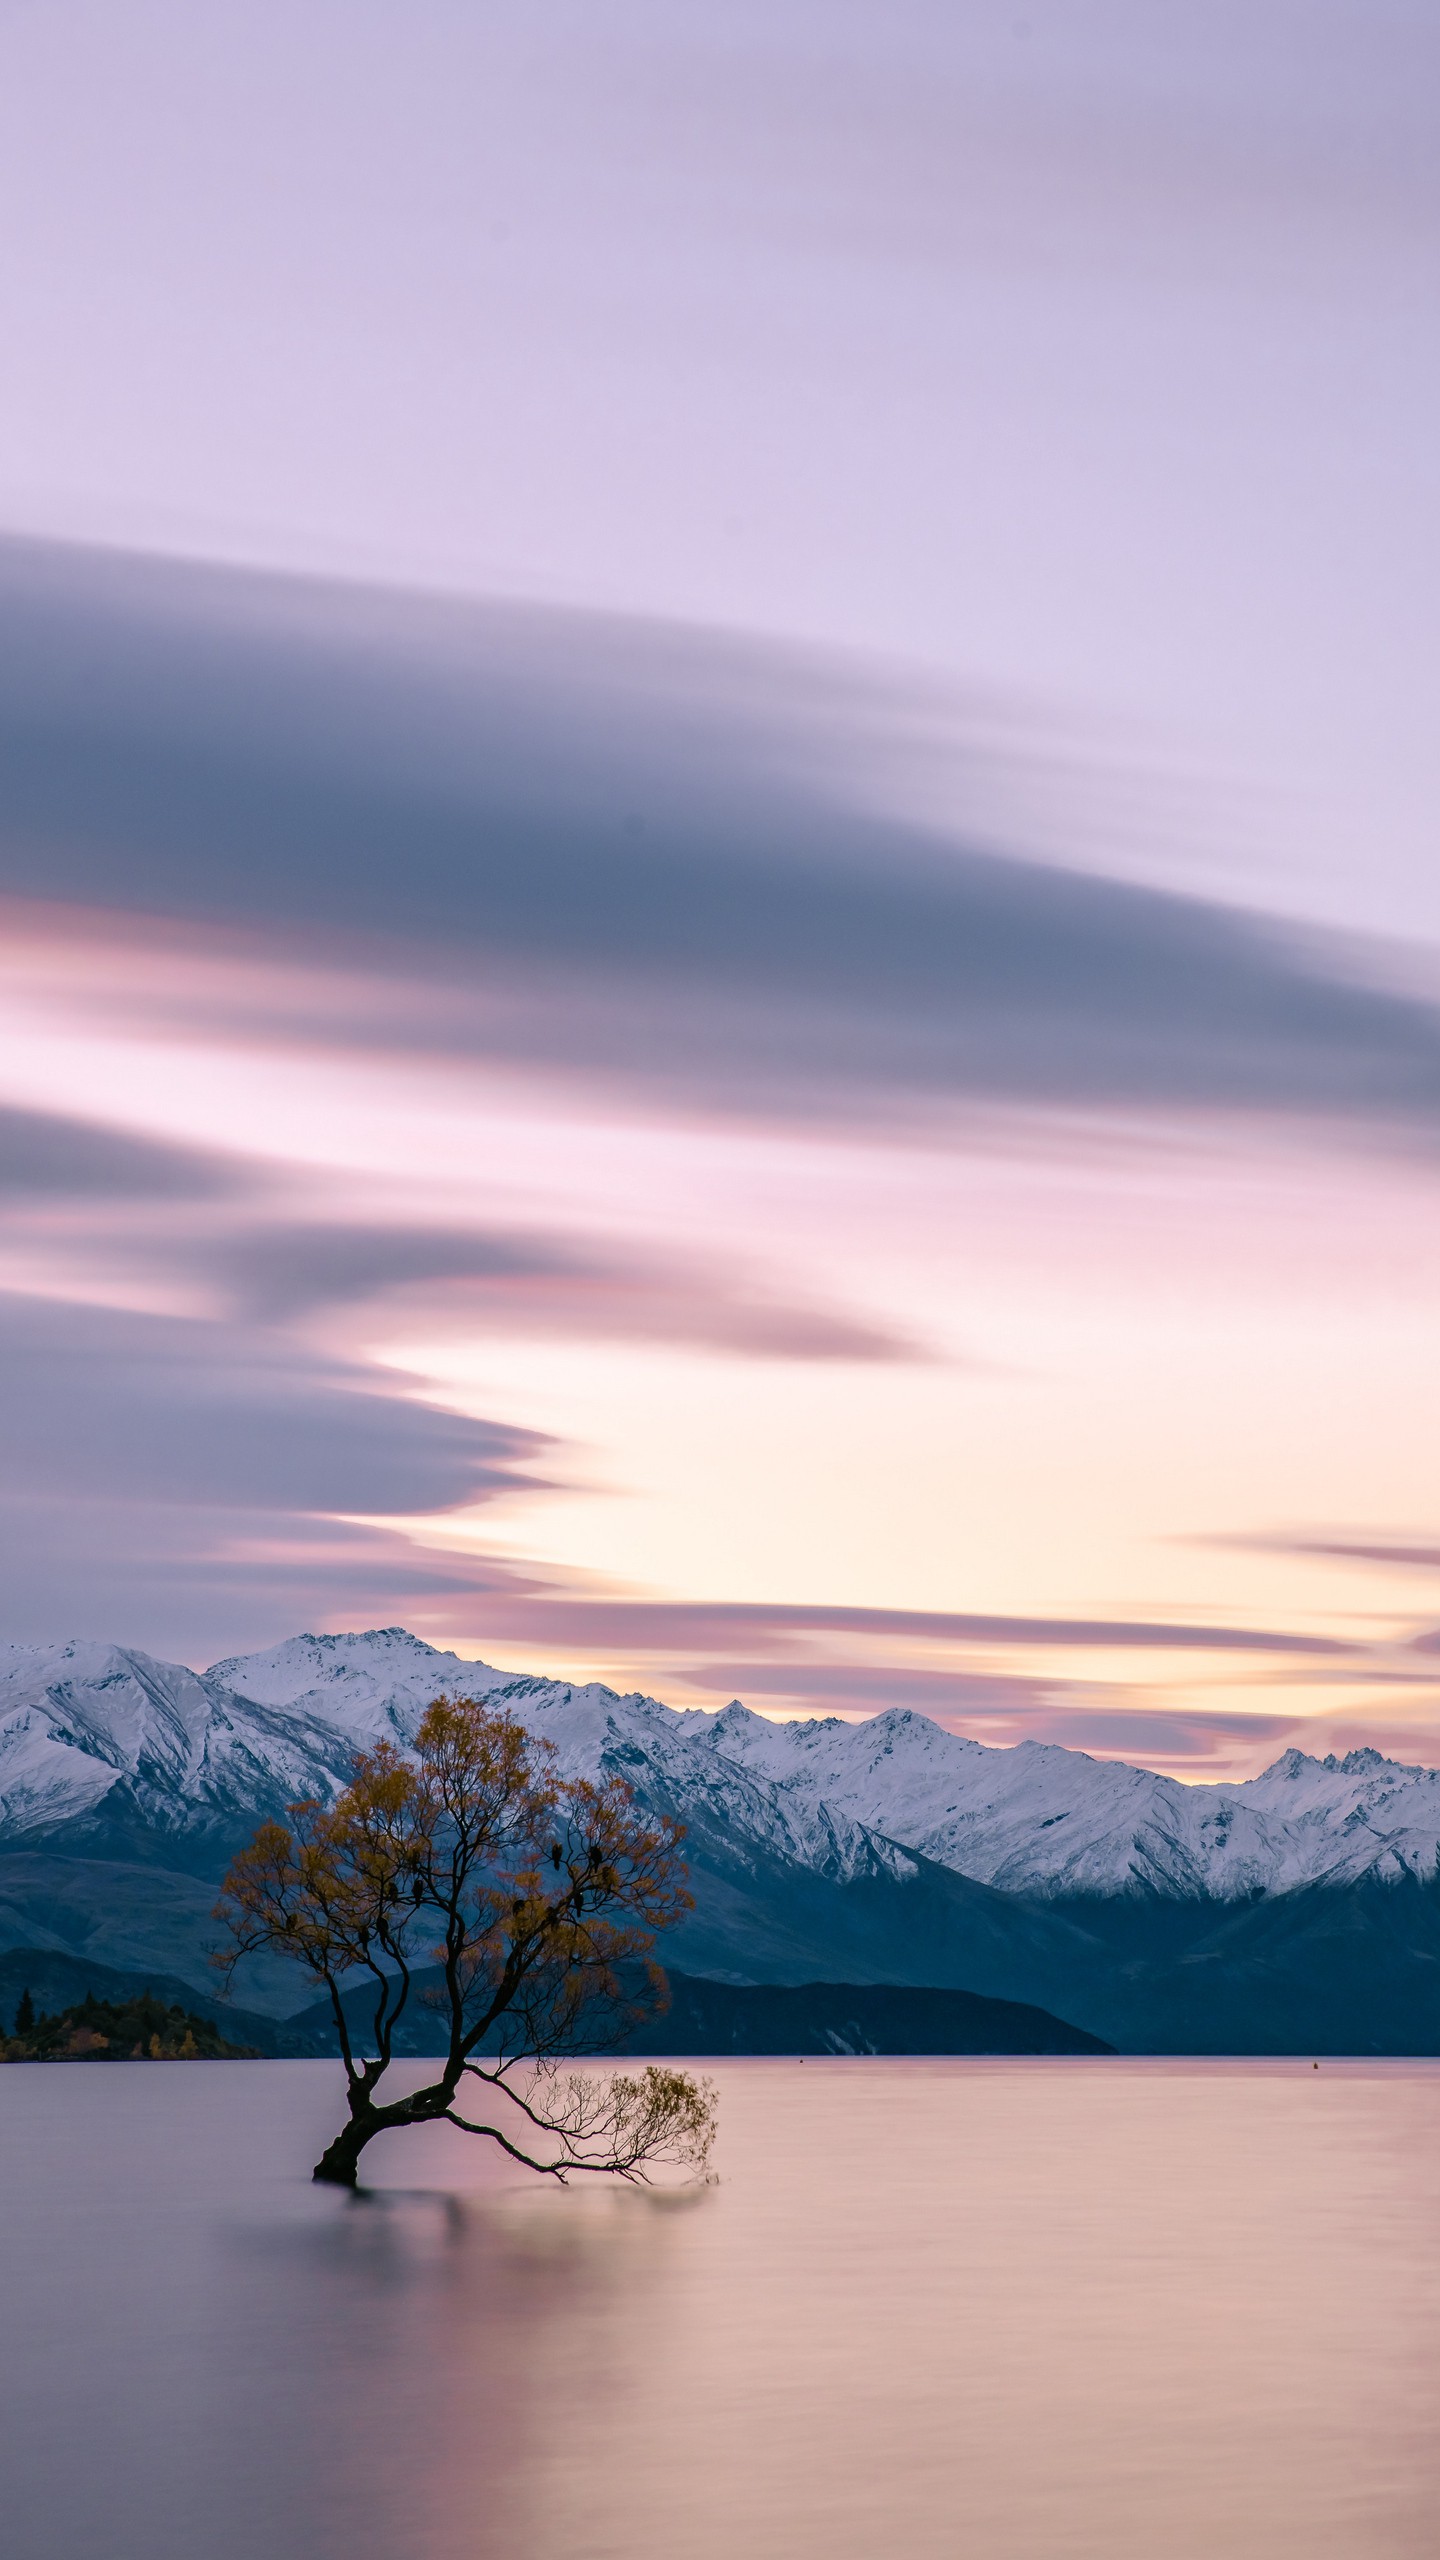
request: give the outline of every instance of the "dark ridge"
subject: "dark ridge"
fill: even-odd
[[[829,1983],[741,1985],[670,1974],[671,2005],[625,2044],[625,2052],[664,2055],[1015,2055],[1108,2054],[1114,2047],[1031,2004],[986,1998],[963,1990],[878,1983]]]
[[[1106,2054],[1114,2048],[1035,2005],[980,1996],[963,1990],[878,1983],[736,1984],[669,1972],[670,2006],[648,2018],[612,2051],[628,2055],[816,2054],[933,2055]],[[437,1969],[414,1976],[414,1993],[394,2036],[397,2053],[435,2055],[444,2050],[443,2019],[425,1996],[441,1979]],[[334,2045],[328,2002],[318,2002],[281,2029]],[[345,1997],[352,2035],[363,2050],[375,1993],[360,1988]]]

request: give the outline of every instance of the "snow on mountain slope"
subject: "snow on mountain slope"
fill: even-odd
[[[438,1650],[399,1627],[346,1636],[300,1635],[266,1651],[218,1661],[203,1678],[251,1702],[313,1717],[363,1743],[410,1740],[424,1708],[439,1695],[484,1697],[505,1684],[507,1676],[481,1663]]]
[[[703,1750],[703,1738],[717,1719],[704,1713],[676,1711],[638,1692],[620,1695],[599,1682],[579,1685],[505,1673],[430,1647],[399,1628],[364,1634],[293,1639],[267,1652],[218,1662],[205,1676],[247,1697],[333,1723],[362,1744],[385,1738],[408,1743],[426,1707],[437,1694],[479,1696],[504,1709],[555,1746],[560,1771],[567,1776],[624,1775],[643,1798],[672,1805],[694,1822],[703,1814],[778,1854],[830,1875],[847,1876],[889,1856],[870,1842],[862,1822],[796,1792],[784,1797],[765,1776]]]
[[[1052,1895],[1140,1890],[1237,1898],[1300,1883],[1432,1872],[1440,1854],[1440,1773],[1395,1764],[1368,1750],[1321,1762],[1292,1750],[1260,1778],[1237,1785],[1194,1785],[1050,1744],[991,1747],[954,1735],[913,1711],[894,1710],[859,1725],[826,1719],[778,1724],[735,1703],[716,1714],[672,1710],[647,1697],[535,1679],[515,1679],[428,1649],[396,1629],[375,1635],[299,1640],[270,1654],[216,1665],[211,1674],[270,1701],[320,1711],[323,1697],[365,1696],[370,1714],[381,1710],[387,1680],[396,1731],[441,1687],[485,1695],[555,1742],[567,1771],[629,1766],[644,1792],[660,1780],[675,1803],[691,1803],[808,1865],[843,1874],[876,1838],[899,1843],[995,1888]],[[323,1685],[309,1675],[320,1652],[326,1665]]]
[[[1292,1749],[1259,1778],[1236,1785],[1195,1785],[1046,1743],[994,1748],[952,1735],[911,1710],[893,1710],[860,1725],[826,1721],[778,1724],[733,1705],[713,1720],[709,1747],[766,1773],[786,1794],[821,1795],[834,1808],[956,1870],[1000,1889],[1055,1895],[1143,1890],[1234,1899],[1300,1884],[1434,1871],[1440,1851],[1440,1772],[1394,1763],[1369,1750],[1320,1761]]]
[[[214,1704],[201,1681],[185,1667],[160,1663],[141,1653],[97,1643],[75,1643],[54,1647],[9,1646],[0,1651],[0,1803],[7,1832],[30,1830],[91,1810],[122,1780],[166,1798],[185,1794],[207,1747]]]
[[[10,1648],[0,1653],[0,1838],[12,1841],[120,1813],[169,1833],[210,1829],[341,1784],[353,1751],[387,1737],[405,1745],[436,1694],[485,1696],[552,1741],[566,1774],[622,1773],[643,1799],[831,1878],[905,1867],[908,1849],[994,1888],[1046,1896],[1140,1892],[1233,1899],[1301,1884],[1434,1873],[1440,1860],[1440,1773],[1390,1762],[1372,1750],[1320,1761],[1291,1750],[1259,1778],[1239,1785],[1192,1785],[1053,1745],[987,1746],[953,1735],[914,1712],[898,1709],[865,1722],[776,1723],[735,1703],[718,1713],[673,1710],[642,1694],[505,1674],[389,1628],[356,1635],[297,1637],[268,1651],[221,1661],[202,1674],[103,1644]]]
[[[307,1793],[328,1794],[342,1782],[356,1746],[353,1734],[305,1711],[242,1698],[213,1678],[127,1648],[77,1642],[54,1647],[12,1646],[0,1650],[0,1839],[11,1840],[76,1821],[123,1818],[172,1833],[224,1823]]]

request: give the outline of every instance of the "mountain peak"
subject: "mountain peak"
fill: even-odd
[[[1417,1777],[1426,1774],[1417,1764],[1406,1764],[1395,1761],[1371,1746],[1356,1747],[1341,1757],[1332,1752],[1321,1758],[1292,1746],[1262,1772],[1258,1785],[1270,1780],[1296,1781],[1303,1777],[1324,1773],[1354,1777],[1389,1771],[1399,1776]]]
[[[451,1663],[458,1657],[441,1651],[400,1626],[332,1634],[302,1633],[251,1655],[227,1658],[209,1666],[209,1675],[224,1678],[240,1664],[251,1665],[271,1662],[292,1664],[305,1660],[342,1666],[355,1662],[400,1655],[409,1660]]]
[[[1262,1779],[1296,1780],[1307,1771],[1321,1768],[1325,1763],[1292,1745],[1261,1773]],[[1335,1766],[1332,1754],[1330,1765]]]
[[[442,1651],[400,1627],[326,1635],[304,1634],[257,1653],[224,1659],[210,1666],[205,1679],[251,1704],[314,1717],[341,1726],[357,1740],[410,1740],[422,1712],[437,1695],[486,1695],[505,1685],[505,1675],[482,1662]]]

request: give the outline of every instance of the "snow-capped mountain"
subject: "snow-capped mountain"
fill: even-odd
[[[383,1738],[408,1743],[428,1702],[439,1693],[486,1696],[553,1741],[567,1772],[625,1774],[642,1800],[665,1803],[715,1835],[831,1880],[907,1871],[906,1850],[983,1885],[1031,1897],[1160,1895],[1231,1902],[1300,1885],[1433,1875],[1440,1860],[1440,1772],[1397,1764],[1368,1749],[1321,1761],[1290,1750],[1259,1778],[1237,1785],[1192,1785],[1053,1745],[981,1746],[902,1709],[865,1722],[776,1723],[735,1703],[718,1713],[673,1710],[644,1695],[508,1675],[393,1629],[332,1637],[301,1636],[265,1652],[223,1660],[202,1674],[122,1648],[80,1643],[0,1651],[0,1840],[10,1849],[137,1825],[172,1838],[226,1836],[300,1795],[327,1795],[342,1783],[354,1750]]]
[[[600,1683],[577,1685],[506,1673],[429,1647],[403,1630],[391,1629],[355,1636],[297,1638],[264,1653],[217,1662],[204,1677],[273,1710],[285,1710],[340,1735],[347,1749],[383,1738],[407,1744],[429,1702],[439,1694],[480,1696],[503,1708],[553,1744],[565,1775],[624,1774],[642,1796],[671,1803],[692,1821],[703,1814],[798,1865],[841,1878],[880,1859],[893,1866],[889,1844],[872,1841],[862,1815],[841,1814],[806,1791],[779,1789],[769,1775],[705,1745],[723,1719],[702,1712],[674,1710],[639,1692],[620,1695]]]
[[[1303,1884],[1434,1873],[1440,1856],[1440,1771],[1394,1763],[1370,1748],[1320,1760],[1291,1749],[1258,1778],[1236,1784],[1192,1784],[1058,1746],[1029,1742],[1001,1749],[954,1736],[919,1714],[898,1709],[857,1725],[837,1720],[779,1725],[733,1704],[710,1722],[710,1748],[772,1779],[784,1793],[823,1799],[836,1815],[862,1821],[952,1870],[1006,1891],[1052,1896],[1136,1891],[1232,1900]]]
[[[362,1733],[291,1707],[278,1708],[235,1694],[222,1681],[132,1650],[92,1642],[50,1647],[11,1646],[0,1652],[0,1839],[12,1841],[80,1822],[123,1817],[169,1834],[204,1829],[306,1793],[328,1794],[341,1783]]]

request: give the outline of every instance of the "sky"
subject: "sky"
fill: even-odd
[[[790,0],[563,5],[0,0],[0,1366],[0,1641],[94,1635],[199,1663],[296,1632],[394,1622],[495,1662],[788,1715],[915,1706],[989,1742],[1038,1735],[1207,1779],[1251,1772],[1290,1744],[1440,1758],[1440,937],[1437,482],[1440,441],[1440,27],[1412,0],[1206,0],[1182,13],[1127,0]]]

